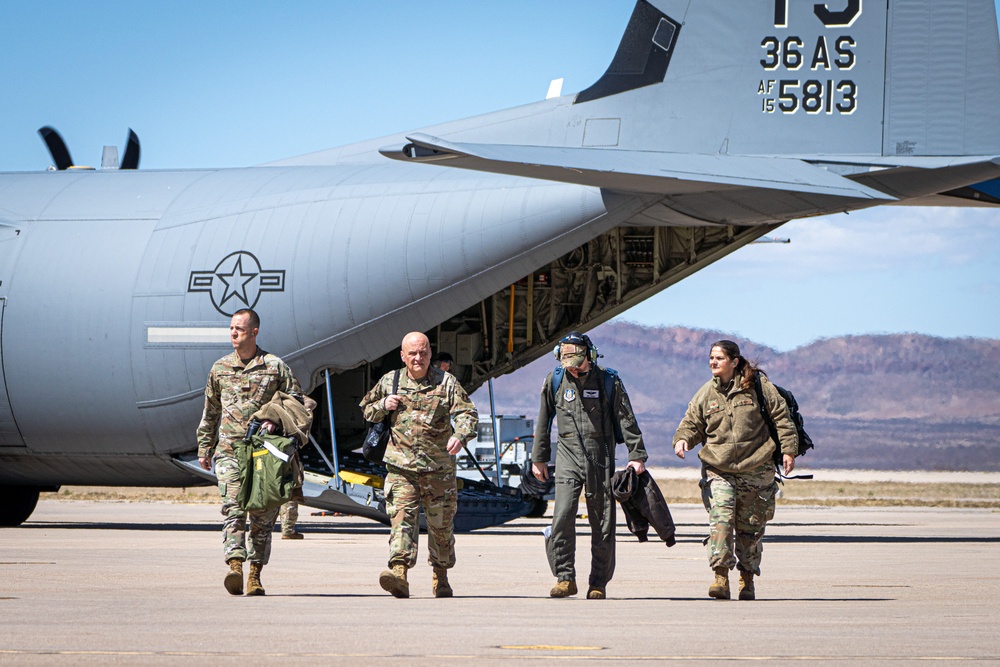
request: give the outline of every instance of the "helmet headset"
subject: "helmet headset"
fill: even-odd
[[[554,348],[553,353],[557,361],[561,359],[561,346],[564,344],[569,344],[585,346],[587,350],[587,357],[593,365],[598,359],[604,356],[599,353],[597,346],[593,344],[590,338],[585,334],[575,331],[571,331],[562,338],[560,340]]]

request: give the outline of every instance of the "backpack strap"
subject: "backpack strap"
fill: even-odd
[[[557,391],[562,382],[566,370],[560,365],[555,368],[552,373],[552,379],[550,385],[551,400],[553,407],[548,419],[547,431],[551,431],[551,427],[555,417],[555,404]]]
[[[617,371],[612,368],[601,368],[604,372],[604,384],[605,394],[609,399],[610,410],[614,433],[615,443],[620,444],[625,442],[624,437],[622,433],[620,424],[615,414],[615,401],[616,381],[618,377]]]
[[[754,386],[759,405],[761,415],[765,423],[771,438],[774,440],[776,447],[773,456],[773,461],[775,466],[778,471],[782,471],[782,458],[781,443],[777,431],[776,425],[767,407],[767,402],[763,394],[762,385],[759,374],[755,372],[754,377]]]
[[[557,392],[565,374],[565,369],[560,365],[555,368],[552,373],[552,380],[550,386],[550,391],[553,404],[555,403]]]
[[[397,394],[401,372],[402,369],[397,369],[394,374],[393,379],[392,390],[391,394]],[[397,411],[391,411],[385,418],[386,424],[391,427],[393,424],[393,414]],[[390,431],[390,439],[391,437],[391,429]]]

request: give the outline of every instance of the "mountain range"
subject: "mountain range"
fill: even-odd
[[[916,334],[858,335],[818,340],[785,353],[729,333],[676,327],[648,327],[626,322],[613,322],[596,327],[589,335],[603,356],[598,364],[616,369],[622,378],[643,432],[651,466],[691,465],[693,456],[682,462],[672,454],[672,437],[691,397],[710,377],[707,361],[711,343],[724,338],[738,342],[743,356],[759,364],[774,383],[794,392],[806,429],[817,446],[799,462],[804,467],[891,470],[955,470],[1000,471],[1000,340],[971,338],[940,338]],[[494,398],[498,414],[537,416],[540,389],[546,374],[556,366],[554,357],[547,355],[494,382]],[[478,406],[489,406],[488,391],[484,387],[473,395]]]

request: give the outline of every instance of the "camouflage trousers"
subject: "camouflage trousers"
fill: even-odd
[[[291,500],[281,506],[279,512],[279,517],[281,525],[281,530],[283,535],[290,535],[294,533],[298,518],[298,501]]]
[[[214,462],[216,475],[222,500],[224,560],[235,558],[264,564],[268,563],[271,544],[271,534],[279,508],[261,511],[246,511],[240,508],[236,501],[240,486],[238,461],[234,455],[217,453]],[[247,524],[249,518],[249,539],[247,539]]]
[[[385,482],[386,509],[391,522],[389,565],[403,564],[410,568],[414,567],[417,561],[420,510],[422,505],[427,529],[428,545],[428,562],[432,567],[451,568],[455,563],[454,519],[457,509],[457,484],[454,470],[435,472],[414,472],[387,465],[388,472]]]
[[[777,483],[774,478],[774,469],[770,463],[746,473],[725,473],[703,466],[702,496],[709,513],[710,533],[707,544],[710,568],[725,567],[730,570],[737,565],[740,569],[759,575],[763,548],[762,541],[767,523],[775,514]]]

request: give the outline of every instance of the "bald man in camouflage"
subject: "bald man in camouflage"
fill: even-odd
[[[427,526],[428,542],[428,560],[433,569],[432,591],[435,597],[451,597],[453,593],[446,571],[455,565],[454,517],[457,509],[457,488],[454,456],[475,436],[478,420],[476,408],[454,376],[430,365],[431,351],[429,339],[423,333],[411,332],[403,338],[400,357],[407,368],[399,373],[398,388],[393,393],[394,371],[385,374],[361,401],[365,419],[377,423],[392,414],[391,436],[384,459],[388,474],[385,480],[386,509],[391,521],[389,567],[380,574],[379,583],[382,588],[397,598],[410,597],[407,571],[415,566],[417,559],[420,508],[422,504]]]

